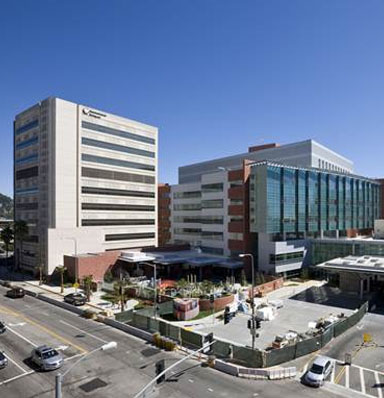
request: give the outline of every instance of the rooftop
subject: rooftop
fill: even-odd
[[[336,270],[340,270],[348,272],[353,272],[376,273],[384,273],[384,257],[378,256],[370,256],[366,255],[364,256],[351,256],[336,258],[325,262],[321,264],[317,265],[317,267],[327,269]]]

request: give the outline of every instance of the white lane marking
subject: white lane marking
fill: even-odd
[[[347,366],[345,368],[345,387],[348,388],[349,388],[350,383],[349,382],[349,372],[350,368],[351,367]]]
[[[366,390],[364,376],[363,372],[364,372],[362,368],[358,369],[360,370],[360,378],[361,386],[361,390],[363,394],[366,394]]]
[[[14,327],[27,325],[26,324],[25,322],[19,322],[21,323],[11,324],[13,323],[8,324],[9,326]]]
[[[24,373],[22,374],[11,378],[4,381],[0,382],[0,386],[6,384],[10,382],[18,379],[29,375],[35,373],[35,371],[30,371],[26,373]]]
[[[38,345],[34,343],[30,340],[23,336],[19,333],[14,330],[8,326],[7,329],[16,335],[20,338],[27,342],[29,344],[33,346],[33,347],[37,347]]]
[[[19,369],[24,373],[28,373],[28,371],[27,371],[22,367],[7,354],[5,353],[2,354],[11,362]]]
[[[56,350],[60,351],[64,351],[69,348],[69,346],[63,345],[61,346],[56,347]]]
[[[383,397],[381,383],[379,379],[379,376],[377,372],[374,372],[375,380],[377,388],[378,396],[380,398],[382,398]]]
[[[210,392],[212,392],[215,391],[211,388],[208,388],[209,393]]]
[[[61,323],[74,329],[79,331],[84,334],[94,338],[95,339],[104,343],[108,343],[109,342],[101,338],[83,330],[77,327],[62,320],[60,320]]]
[[[303,373],[307,373],[306,372],[308,368],[308,363],[306,363],[303,369]]]
[[[191,383],[194,383],[194,380],[190,379],[187,380]]]
[[[331,376],[331,383],[334,383],[335,379],[335,376],[336,364],[337,363],[333,362],[333,366]]]

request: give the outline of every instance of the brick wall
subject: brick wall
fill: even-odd
[[[214,310],[217,311],[223,310],[227,305],[231,304],[234,300],[234,297],[235,296],[232,295],[228,296],[222,297],[215,299],[214,306]],[[200,311],[206,311],[211,309],[211,304],[209,299],[200,299],[199,301]]]
[[[254,295],[257,296],[263,296],[268,293],[278,289],[282,287],[283,285],[284,279],[282,278],[279,278],[272,280],[260,285],[256,286],[254,290]],[[251,289],[249,289],[249,294],[251,293]]]
[[[64,265],[67,269],[68,274],[70,277],[75,279],[77,277],[79,281],[85,276],[89,275],[93,276],[94,281],[99,281],[103,280],[104,275],[107,270],[115,264],[118,259],[120,255],[121,251],[109,251],[105,252],[83,256],[64,256]]]

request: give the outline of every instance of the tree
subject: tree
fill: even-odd
[[[65,292],[64,291],[64,274],[67,269],[65,266],[58,266],[57,268],[56,266],[56,270],[60,275],[60,281],[61,293]]]
[[[28,235],[29,230],[27,222],[24,220],[16,220],[14,224],[14,232],[15,240],[20,242],[20,254],[17,258],[17,268],[20,268],[20,259],[22,259],[23,249],[23,242]]]
[[[126,288],[128,286],[128,282],[126,280],[122,279],[114,283],[114,290],[111,294],[111,301],[115,304],[120,304],[120,308],[121,312],[123,312],[125,308],[125,304],[129,297],[127,293]]]
[[[93,281],[93,275],[88,275],[83,278],[83,283],[85,290],[86,295],[87,297],[87,301],[90,302],[91,293],[91,289]]]
[[[3,228],[0,234],[0,237],[3,242],[4,242],[6,254],[6,264],[8,268],[8,260],[9,246],[12,241],[14,238],[14,233],[10,225],[8,225],[4,228]]]

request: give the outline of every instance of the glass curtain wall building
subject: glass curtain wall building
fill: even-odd
[[[257,234],[258,246],[259,269],[267,272],[278,273],[284,273],[300,269],[308,257],[311,238],[336,238],[347,236],[351,230],[361,233],[369,233],[374,226],[374,220],[378,218],[380,213],[380,186],[378,182],[360,176],[311,168],[304,168],[289,166],[267,161],[251,164],[250,187],[250,231]]]

